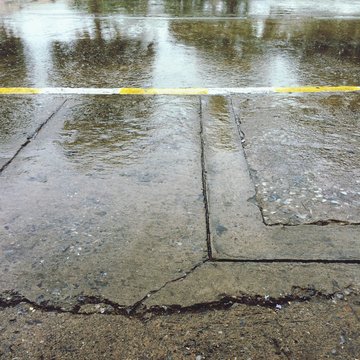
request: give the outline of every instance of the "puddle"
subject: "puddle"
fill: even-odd
[[[248,1],[159,1],[155,2],[131,1],[94,1],[19,2],[1,5],[0,32],[0,65],[2,86],[22,86],[51,87],[56,86],[89,87],[188,87],[269,86],[288,86],[316,84],[337,85],[354,85],[360,82],[359,55],[360,20],[353,17],[360,16],[360,6],[346,1],[333,1],[331,7],[319,5],[308,17],[314,3],[305,0],[300,2]],[[336,19],[313,18],[318,15],[326,17],[336,15]],[[229,16],[241,16],[233,21]],[[296,16],[296,21],[287,17]]]

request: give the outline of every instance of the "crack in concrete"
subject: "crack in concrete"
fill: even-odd
[[[200,133],[201,155],[202,181],[203,197],[205,211],[206,231],[206,240],[209,260],[213,259],[211,243],[211,236],[210,219],[209,196],[208,187],[207,174],[206,165],[205,144],[204,131],[203,114],[202,97],[199,97],[200,107],[199,111],[200,125]]]
[[[275,258],[267,259],[262,258],[258,259],[225,259],[220,258],[212,260],[212,262],[221,263],[278,263],[286,263],[290,264],[293,263],[306,264],[310,263],[319,264],[360,264],[360,259],[297,259],[287,258],[279,259]]]
[[[315,225],[318,226],[325,226],[333,224],[336,224],[340,226],[350,226],[348,225],[356,226],[360,225],[360,222],[353,222],[341,220],[333,219],[328,219],[324,220],[320,220],[312,222],[310,222],[302,224],[296,224],[276,223],[272,223],[270,224],[266,223],[265,225],[270,227],[274,226],[293,227],[302,225],[303,226]]]
[[[327,294],[315,289],[311,287],[306,288],[293,286],[290,293],[276,298],[268,296],[242,294],[235,296],[223,295],[221,299],[214,301],[194,304],[187,306],[183,306],[178,304],[164,305],[159,305],[148,307],[140,307],[148,296],[146,296],[141,300],[130,307],[120,305],[110,300],[94,296],[88,296],[78,297],[78,303],[74,305],[72,309],[66,310],[59,306],[52,305],[47,302],[37,303],[28,299],[15,291],[6,291],[0,295],[0,309],[4,309],[16,306],[22,304],[27,304],[38,311],[47,312],[64,313],[88,316],[97,314],[108,315],[121,315],[130,318],[135,318],[139,320],[146,320],[146,316],[159,316],[176,314],[201,313],[216,310],[227,310],[236,305],[255,306],[269,308],[279,312],[284,307],[290,306],[293,303],[297,303],[308,302],[316,299],[321,300],[331,300],[346,301],[348,296],[357,296],[358,294],[350,286]],[[102,312],[93,311],[91,312],[81,312],[81,307],[85,305],[100,305],[100,303],[109,307]],[[180,280],[180,278],[168,282],[158,289],[147,294],[153,294],[163,289],[168,284]]]
[[[12,163],[23,149],[32,141],[33,141],[45,125],[57,114],[67,101],[69,99],[65,99],[45,120],[36,128],[32,134],[28,135],[25,142],[21,144],[17,151],[15,153],[0,169],[0,176],[4,170]]]
[[[305,288],[297,286],[293,286],[290,293],[277,298],[268,296],[242,294],[237,296],[233,296],[225,295],[219,300],[211,302],[199,303],[188,306],[175,305],[161,306],[154,306],[145,310],[145,313],[152,313],[165,315],[176,313],[195,313],[213,310],[226,310],[236,304],[251,306],[256,306],[270,308],[276,310],[281,310],[284,306],[289,306],[294,302],[298,303],[310,301],[314,299],[329,300],[333,300],[336,298],[339,300],[345,299],[348,295],[357,295],[357,293],[349,286],[341,290],[338,290],[332,293],[324,293],[312,287]]]
[[[81,309],[87,305],[101,305],[105,306],[100,310],[100,314],[113,315],[121,315],[129,317],[140,317],[139,315],[147,312],[145,309],[139,310],[143,305],[144,301],[153,295],[164,289],[167,285],[184,279],[190,274],[210,260],[206,259],[192,267],[189,271],[185,272],[182,276],[176,278],[168,281],[158,288],[150,291],[142,298],[140,300],[129,306],[119,304],[109,299],[104,298],[100,296],[82,295],[77,296],[75,304],[69,309],[67,309],[61,306],[52,304],[47,300],[38,303],[25,297],[15,290],[4,291],[0,296],[0,309],[14,307],[22,303],[27,304],[37,310],[45,312],[68,313],[75,315],[90,315],[99,314],[99,311],[91,311],[85,312]]]
[[[154,290],[152,290],[148,293],[141,299],[132,306],[129,312],[130,316],[131,315],[137,312],[137,311],[143,304],[146,299],[162,290],[168,285],[170,284],[184,279],[189,275],[209,261],[209,259],[206,259],[192,267],[188,272],[186,272],[181,276],[177,278],[170,280],[165,283],[160,287]]]

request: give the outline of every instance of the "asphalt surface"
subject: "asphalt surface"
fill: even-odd
[[[204,359],[209,358],[268,359],[359,358],[360,212],[359,92],[338,92],[332,93],[288,94],[248,94],[232,96],[50,95],[0,95],[0,338],[0,356],[5,359],[124,358]],[[315,6],[311,1],[95,1],[9,2],[0,4],[0,87],[139,87],[143,88],[351,86],[360,85],[360,4],[348,1],[321,1]]]

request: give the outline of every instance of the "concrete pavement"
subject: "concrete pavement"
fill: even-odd
[[[360,229],[359,136],[358,129],[359,93],[289,94],[248,94],[233,96],[0,95],[0,256],[1,358],[197,358],[271,358],[359,358]],[[359,9],[346,1],[335,2],[336,16],[332,9],[316,8],[307,1],[281,3],[250,1],[245,4],[219,1],[217,8],[193,3],[189,9],[164,0],[156,4],[113,4],[62,1],[7,8],[0,31],[6,43],[0,61],[3,87],[121,87],[162,88],[359,85],[357,28]]]

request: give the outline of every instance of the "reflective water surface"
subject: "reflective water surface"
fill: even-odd
[[[63,146],[67,159],[72,162],[77,163],[80,168],[86,168],[90,171],[104,171],[112,166],[133,163],[145,152],[149,153],[153,147],[153,140],[149,138],[149,132],[153,131],[156,123],[152,115],[154,111],[154,102],[147,98],[128,98],[120,102],[112,97],[88,97],[71,107],[69,118],[64,125],[59,143]]]
[[[321,84],[338,85],[359,83],[360,29],[360,3],[347,1],[331,1],[331,6],[325,1],[320,1],[315,10],[312,1],[235,1],[115,1],[83,0],[73,1],[57,0],[50,2],[16,2],[1,4],[0,35],[0,65],[2,86],[83,86],[106,87],[139,86],[171,87],[190,86],[269,86]],[[237,16],[236,20],[231,20],[231,16]]]

